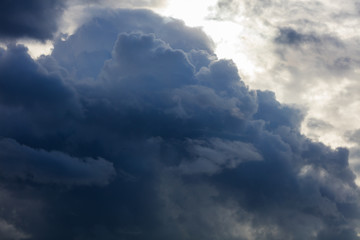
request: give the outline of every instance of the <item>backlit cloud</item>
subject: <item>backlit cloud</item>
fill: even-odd
[[[342,148],[332,149],[321,143],[312,141],[299,133],[304,111],[278,102],[271,91],[250,90],[241,79],[233,61],[216,58],[213,42],[200,28],[188,28],[179,20],[161,17],[148,10],[102,10],[70,36],[56,39],[53,53],[33,61],[24,46],[12,44],[0,51],[0,86],[0,123],[0,178],[4,199],[0,199],[8,207],[0,212],[0,235],[5,227],[11,239],[87,239],[176,239],[314,239],[357,239],[360,209],[358,188],[348,162],[349,150]],[[279,40],[280,44],[287,45],[310,41],[305,33],[295,33],[286,28]],[[21,208],[15,218],[7,210]],[[21,202],[34,203],[34,208]],[[303,40],[293,40],[301,35]]]
[[[359,37],[354,30],[359,23],[359,4],[355,1],[310,1],[306,0],[296,1],[254,1],[220,0],[211,6],[208,14],[210,30],[210,23],[220,23],[231,28],[236,34],[235,40],[218,41],[218,54],[234,59],[244,80],[251,88],[273,90],[281,102],[301,105],[307,109],[307,115],[302,125],[302,132],[313,139],[321,141],[335,148],[339,146],[358,147],[346,139],[346,133],[358,129],[359,115],[357,111],[360,105],[358,90],[359,60],[359,53],[358,49]],[[318,128],[310,127],[314,121],[325,123],[333,128]],[[358,164],[358,160],[352,158],[352,165],[354,169]],[[214,35],[223,31],[219,29]]]

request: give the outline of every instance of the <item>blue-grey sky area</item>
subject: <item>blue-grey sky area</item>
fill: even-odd
[[[133,9],[137,7],[159,6],[166,1],[128,1],[123,9],[107,8],[114,2],[106,0],[106,7],[98,7],[100,1],[75,1],[76,6],[91,5],[86,16],[71,34],[61,33],[61,22],[70,3],[62,1],[1,1],[0,6],[0,38],[4,46],[0,50],[0,239],[7,240],[170,240],[336,240],[360,240],[360,192],[355,182],[356,176],[349,164],[349,150],[345,148],[331,148],[302,134],[300,128],[307,113],[303,108],[279,103],[273,91],[250,89],[240,75],[236,64],[230,59],[220,59],[215,52],[216,44],[201,28],[186,26],[182,20],[161,16],[148,9]],[[293,28],[283,27],[273,41],[280,45],[297,46],[307,42],[317,45],[320,38],[332,38],[299,32]],[[26,45],[18,43],[23,39],[43,42],[52,40],[53,48],[50,54],[32,58]],[[347,137],[352,141],[359,141],[358,132],[353,132]],[[326,122],[312,120],[314,126],[327,126]],[[214,17],[219,18],[224,14],[219,11]]]

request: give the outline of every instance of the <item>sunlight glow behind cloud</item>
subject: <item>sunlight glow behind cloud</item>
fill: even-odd
[[[306,126],[306,120],[302,128],[304,133],[333,147],[354,145],[344,141],[341,132],[358,128],[356,119],[359,118],[356,113],[352,114],[349,120],[336,118],[326,115],[321,111],[338,92],[345,88],[344,81],[340,81],[340,85],[336,84],[329,85],[321,83],[308,91],[301,93],[300,98],[295,95],[288,95],[286,87],[281,83],[288,83],[291,77],[286,71],[274,71],[274,65],[278,60],[274,54],[276,50],[271,40],[277,36],[275,26],[283,21],[284,16],[280,16],[282,8],[276,9],[275,15],[270,19],[251,18],[243,5],[235,5],[233,10],[236,14],[229,19],[216,19],[220,17],[213,14],[217,9],[217,0],[206,1],[198,0],[187,2],[180,0],[168,0],[166,4],[157,6],[152,9],[162,15],[180,19],[184,21],[188,26],[201,27],[214,41],[216,45],[216,54],[221,58],[232,59],[236,64],[243,79],[253,89],[269,89],[275,91],[279,100],[283,102],[302,104],[309,108],[307,119],[314,118],[327,119],[338,131],[324,132],[316,136]],[[76,29],[79,24],[87,19],[87,12],[91,11],[91,5],[76,5],[66,11],[61,30],[70,34]],[[346,39],[351,39],[357,35],[353,30],[357,22],[354,18],[349,18],[340,24],[333,22],[326,22],[330,31],[334,31]],[[43,54],[49,54],[53,46],[49,40],[45,44],[32,41],[23,41],[29,48],[30,54],[35,58]],[[329,9],[337,9],[338,3],[323,2]],[[355,103],[346,107],[352,110],[346,113],[354,112],[359,103]],[[301,64],[300,60],[294,55],[294,66]],[[270,70],[278,80],[269,79]],[[118,2],[117,7],[125,6],[122,2]],[[349,10],[349,4],[345,4],[343,8]],[[299,6],[309,1],[300,1]],[[327,12],[320,14],[326,17]],[[299,8],[300,12],[307,10]],[[346,117],[342,113],[340,117]],[[272,23],[266,22],[270,20]]]
[[[316,64],[327,64],[331,65],[334,58],[339,57],[349,58],[358,63],[355,44],[359,42],[357,28],[359,23],[358,14],[359,5],[354,1],[327,1],[323,0],[315,2],[306,0],[298,1],[241,1],[233,0],[205,1],[197,0],[188,5],[182,1],[176,0],[169,0],[167,8],[159,11],[160,13],[182,19],[190,26],[201,26],[214,40],[216,44],[216,53],[219,57],[231,59],[235,62],[244,81],[253,89],[268,89],[274,91],[281,102],[295,104],[307,108],[307,116],[302,125],[303,133],[334,148],[342,146],[359,148],[358,143],[349,142],[343,134],[359,129],[360,115],[358,111],[360,104],[360,98],[352,93],[353,89],[360,88],[354,84],[359,76],[358,68],[354,67],[353,73],[347,73],[343,76],[339,75],[337,80],[327,80],[331,73],[322,74],[326,69],[316,69]],[[278,34],[278,28],[283,26],[290,27],[314,34],[324,34],[324,41],[329,45],[323,47],[323,53],[316,54],[317,49],[311,50],[311,42],[305,44],[300,51],[295,47],[282,50],[274,41]],[[323,128],[309,128],[309,122],[313,119],[326,122],[331,127]],[[360,163],[354,157],[351,164],[355,169]],[[298,69],[300,74],[293,73],[293,69]]]
[[[359,128],[360,116],[358,112],[360,104],[360,98],[355,97],[351,103],[343,97],[352,86],[355,77],[334,82],[325,81],[319,77],[311,79],[306,75],[308,70],[304,64],[310,58],[299,55],[296,51],[287,51],[287,60],[280,60],[278,54],[279,50],[273,41],[279,32],[277,27],[285,24],[296,26],[300,23],[296,17],[300,14],[307,16],[313,10],[318,19],[324,19],[324,24],[305,25],[304,30],[327,32],[340,36],[343,41],[353,41],[358,34],[354,30],[358,22],[354,17],[356,13],[351,3],[320,1],[318,8],[327,9],[319,12],[317,8],[303,7],[315,4],[310,1],[305,0],[295,3],[291,1],[282,4],[274,3],[274,7],[266,6],[262,9],[254,3],[244,3],[236,1],[222,1],[230,3],[227,9],[219,9],[218,0],[205,1],[201,0],[188,1],[176,0],[169,0],[165,3],[149,8],[164,16],[180,19],[188,26],[200,27],[214,40],[216,48],[215,52],[219,58],[230,59],[234,61],[244,82],[252,89],[273,90],[281,102],[298,105],[307,108],[307,115],[302,125],[302,132],[313,139],[324,143],[334,148],[341,146],[355,148],[357,144],[349,142],[344,136],[345,132],[353,131]],[[60,31],[71,35],[82,22],[86,21],[93,14],[92,4],[85,5],[76,4],[67,10]],[[25,40],[21,42],[28,46],[30,54],[35,58],[43,54],[49,54],[53,47],[51,42],[41,43],[35,41]],[[304,85],[294,84],[294,74],[289,72],[290,68],[299,68],[302,72],[302,80],[309,78],[307,85],[312,82],[311,88]],[[327,122],[332,128],[308,128],[310,119],[317,119]],[[106,1],[104,7],[111,5],[118,7],[130,7],[123,1],[118,2]],[[339,18],[343,15],[347,16],[340,21],[329,20],[329,17]],[[353,158],[351,162],[354,167],[358,165],[360,161]],[[254,9],[261,13],[257,16],[251,14]],[[354,69],[355,74],[359,75],[358,69]],[[342,7],[339,12],[339,3]],[[343,99],[337,102],[336,98]],[[288,65],[287,69],[282,66]]]
[[[30,47],[31,58],[27,48],[20,44],[9,44],[6,49],[0,49],[0,157],[1,198],[0,239],[12,239],[61,240],[65,239],[92,240],[130,239],[134,240],[229,239],[265,240],[276,239],[327,240],[331,239],[356,240],[360,221],[360,193],[353,170],[360,171],[360,132],[356,123],[359,119],[356,109],[360,106],[358,75],[358,39],[336,35],[331,17],[350,18],[341,7],[337,13],[331,12],[337,5],[305,1],[286,1],[222,0],[185,2],[176,0],[166,3],[161,0],[74,0],[64,14],[52,6],[63,6],[60,0],[49,6],[47,0],[33,0],[33,9],[7,5],[20,17],[24,12],[34,16],[41,9],[51,9],[66,19],[58,26],[58,17],[49,17],[49,24],[36,17],[36,24],[27,26],[28,17],[19,22],[24,28],[5,28],[12,25],[3,21],[3,39],[19,40],[27,37],[41,41],[43,45],[27,40],[19,41]],[[320,142],[311,140],[300,132],[300,125],[309,137],[335,146],[345,145],[351,148],[332,149]],[[158,15],[139,7],[148,7],[163,15]],[[324,20],[315,22],[313,15]],[[57,33],[53,43],[49,41]]]

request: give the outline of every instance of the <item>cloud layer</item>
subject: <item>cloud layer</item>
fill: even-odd
[[[299,133],[303,112],[277,102],[272,92],[250,90],[241,80],[233,61],[219,59],[214,55],[212,42],[199,28],[188,28],[179,20],[164,18],[144,10],[102,10],[91,20],[66,39],[57,38],[52,56],[43,56],[36,61],[30,58],[22,45],[10,45],[0,51],[0,86],[0,136],[0,173],[2,196],[0,203],[8,207],[0,211],[0,237],[14,239],[75,239],[79,240],[104,239],[252,239],[359,239],[357,225],[359,221],[359,191],[354,182],[355,177],[348,165],[348,150],[341,148],[333,150],[320,143],[313,142]],[[11,215],[11,209],[17,209],[17,216]],[[289,36],[278,41],[289,41]]]

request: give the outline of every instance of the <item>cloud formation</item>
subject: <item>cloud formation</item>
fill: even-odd
[[[348,165],[348,150],[343,148],[333,150],[320,143],[314,142],[301,135],[299,130],[303,115],[303,111],[278,103],[273,92],[251,90],[243,83],[233,62],[219,59],[214,55],[212,42],[200,29],[186,27],[181,21],[161,17],[149,11],[139,10],[102,11],[66,39],[57,39],[52,56],[44,56],[35,61],[30,58],[23,46],[13,45],[1,51],[1,58],[0,83],[7,90],[0,93],[0,137],[0,178],[4,199],[0,199],[9,209],[24,206],[19,213],[22,217],[13,217],[6,211],[0,212],[0,216],[11,229],[18,229],[19,239],[23,236],[39,240],[52,239],[103,240],[120,239],[312,239],[357,239],[359,216],[359,190],[354,181],[355,177]],[[36,202],[37,215],[25,204],[18,204],[20,200],[30,203]]]
[[[0,144],[1,172],[1,176],[6,178],[32,181],[38,183],[48,183],[72,185],[104,185],[108,184],[111,178],[116,174],[112,164],[103,159],[81,159],[73,158],[61,152],[49,152],[42,150],[37,150],[19,144],[13,140],[9,139],[1,139]]]
[[[296,1],[260,1],[218,0],[216,4],[210,7],[209,17],[218,24],[222,24],[223,28],[230,26],[236,32],[231,35],[236,37],[234,41],[229,40],[225,41],[226,47],[220,40],[218,48],[222,49],[231,46],[231,50],[225,56],[234,59],[245,82],[252,88],[274,91],[281,102],[301,105],[307,109],[307,115],[302,125],[302,132],[314,140],[323,142],[330,145],[334,148],[341,146],[351,147],[352,149],[359,148],[358,144],[348,140],[346,133],[358,129],[359,115],[357,114],[360,104],[358,90],[359,66],[358,35],[353,31],[359,23],[359,4],[355,1],[310,1],[306,0]],[[351,157],[351,163],[354,170],[359,164],[359,159]],[[326,123],[319,126],[313,125],[314,121]],[[326,125],[331,127],[321,127]]]
[[[0,222],[0,235],[2,239],[7,240],[16,240],[27,239],[31,236],[29,236],[17,229],[12,225],[3,220],[1,221]]]
[[[7,40],[21,38],[34,38],[42,41],[53,38],[58,28],[58,21],[65,9],[66,1],[54,0],[34,0],[30,1],[24,0],[19,0],[15,1],[9,0],[5,0],[0,2],[0,39]]]

